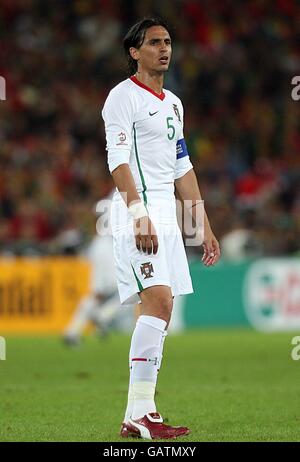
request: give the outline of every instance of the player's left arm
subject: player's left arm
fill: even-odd
[[[203,230],[203,240],[202,244],[204,251],[202,261],[205,265],[210,266],[216,263],[220,257],[220,247],[217,239],[212,231],[203,203],[197,179],[190,160],[188,151],[184,137],[184,110],[181,102],[178,98],[178,105],[180,109],[181,117],[181,128],[179,131],[176,147],[176,162],[174,176],[175,187],[176,195],[180,200],[184,208],[185,204],[184,201],[188,201],[188,207],[192,215],[196,228],[199,224]],[[199,216],[202,216],[202,223],[197,223]],[[202,209],[200,215],[196,207],[201,207]]]
[[[197,222],[197,207],[202,205],[202,199],[197,179],[193,168],[191,168],[182,176],[176,179],[175,180],[175,185],[176,191],[183,203],[186,199],[188,202],[188,207],[192,214],[194,221]],[[204,255],[203,253],[202,261],[205,265],[210,266],[216,263],[220,257],[220,246],[211,228],[205,209],[204,210],[204,239],[202,244],[204,249]]]

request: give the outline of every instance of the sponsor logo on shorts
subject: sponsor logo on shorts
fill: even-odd
[[[153,266],[151,262],[146,262],[148,263],[143,263],[140,268],[141,268],[141,273],[144,277],[145,275],[144,279],[150,278],[154,276],[150,273],[153,273],[154,271]]]

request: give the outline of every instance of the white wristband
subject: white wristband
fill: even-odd
[[[148,214],[147,210],[145,206],[142,202],[136,202],[128,207],[128,210],[135,220],[137,220],[143,217],[148,216]]]

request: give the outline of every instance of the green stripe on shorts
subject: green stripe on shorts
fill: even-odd
[[[140,292],[144,290],[142,285],[140,281],[137,276],[133,266],[132,267],[132,263],[131,265],[133,270],[136,281],[138,285],[139,290]]]

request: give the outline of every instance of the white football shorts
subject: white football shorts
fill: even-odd
[[[133,221],[128,212],[124,202],[117,201],[113,202],[111,212],[111,219],[113,239],[113,246],[118,289],[122,305],[134,304],[140,301],[138,293],[149,287],[157,285],[165,285],[170,287],[173,296],[192,293],[193,289],[185,250],[181,233],[176,218],[176,205],[175,200],[167,201],[167,207],[162,206],[162,201],[155,205],[147,203],[150,218],[155,227],[158,238],[158,251],[156,255],[145,253],[137,249],[133,229]]]

